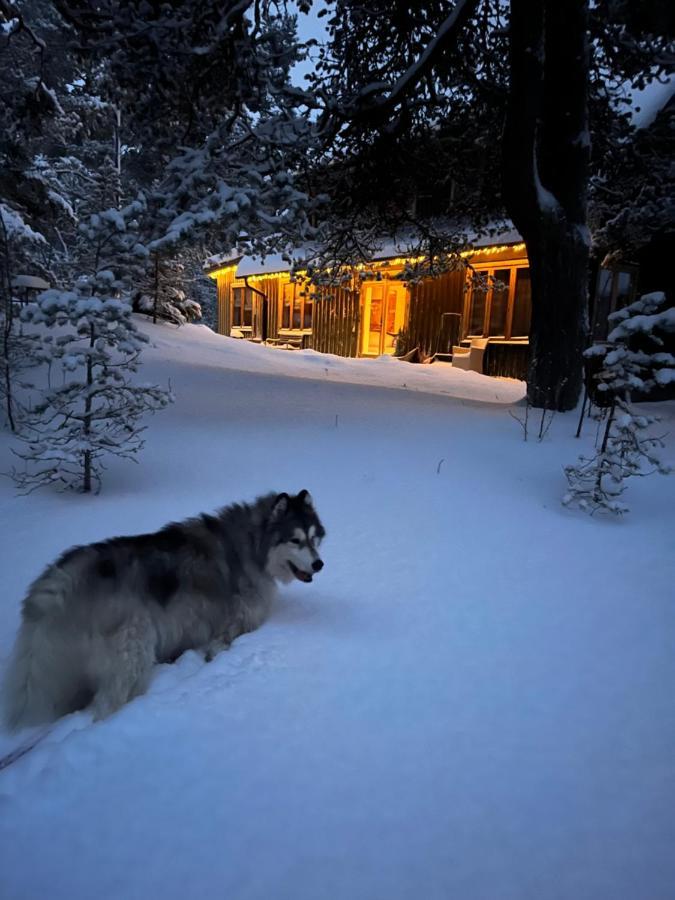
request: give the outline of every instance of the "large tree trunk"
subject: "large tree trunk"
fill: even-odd
[[[89,356],[87,357],[86,372],[86,385],[85,410],[83,418],[83,431],[86,439],[88,438],[91,432],[92,400],[91,393],[93,386],[93,369],[92,354],[95,342],[95,334],[93,324],[90,328]],[[92,451],[88,449],[83,452],[83,492],[87,493],[91,492],[92,486]]]
[[[552,217],[542,219],[539,233],[526,242],[530,264],[533,301],[528,378],[528,400],[533,406],[546,409],[567,410],[575,408],[583,385],[582,353],[587,345],[587,340],[588,246],[576,229]]]
[[[2,261],[0,276],[0,299],[2,303],[2,344],[1,357],[3,386],[5,397],[6,416],[11,431],[15,432],[12,368],[13,309],[10,258],[10,241],[4,218],[0,217],[0,245],[3,251],[0,257]]]
[[[159,299],[160,265],[159,267],[159,252],[155,250],[154,257],[153,302],[153,308],[152,319],[153,325],[157,323]]]
[[[532,278],[531,360],[528,375],[528,399],[536,407],[568,411],[576,405],[582,385],[582,352],[587,342],[588,274],[589,246],[586,222],[586,198],[590,145],[587,116],[587,79],[588,75],[587,0],[511,0],[510,95],[504,139],[504,195],[508,211],[526,241]]]

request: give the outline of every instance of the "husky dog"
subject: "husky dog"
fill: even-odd
[[[264,495],[251,504],[229,505],[216,513],[169,525],[155,533],[120,537],[68,550],[33,582],[23,605],[22,623],[4,687],[4,716],[10,728],[47,722],[92,704],[95,719],[104,718],[147,689],[154,663],[173,661],[187,649],[200,650],[208,661],[240,635],[258,628],[268,616],[278,582],[309,581],[324,567],[317,549],[326,532],[305,489],[293,497],[286,493]]]

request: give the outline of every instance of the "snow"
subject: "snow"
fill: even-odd
[[[264,256],[247,256],[242,258],[228,254],[212,256],[204,262],[207,269],[220,264],[237,263],[236,277],[241,278],[249,276],[290,272],[292,265],[287,253],[271,253]],[[522,237],[509,221],[505,221],[487,226],[491,234],[478,233],[473,229],[459,223],[444,222],[438,218],[436,225],[440,227],[454,228],[458,235],[463,235],[468,245],[477,249],[504,244],[513,244],[522,242]],[[391,238],[382,237],[376,240],[370,259],[374,261],[382,261],[394,258],[409,256],[419,252],[420,235],[412,232]],[[293,259],[296,269],[302,269],[308,260],[317,253],[317,247],[310,244],[303,244],[293,250]]]
[[[458,221],[444,220],[439,217],[435,222],[436,226],[449,232],[455,230],[459,240],[463,237],[467,245],[476,249],[505,244],[513,244],[522,242],[523,238],[508,220],[503,220],[492,222],[485,226],[485,231],[476,231],[474,227]],[[415,247],[419,245],[420,236],[412,232],[408,234],[403,234],[394,239],[382,239],[376,251],[373,255],[373,260],[382,260],[409,255],[415,252]]]
[[[40,243],[45,243],[45,239],[42,234],[33,230],[23,219],[20,213],[3,203],[0,203],[0,218],[10,240],[18,241],[22,240]]]
[[[631,115],[633,125],[639,129],[647,128],[652,124],[661,110],[665,108],[675,95],[675,75],[671,74],[662,76],[662,79],[650,82],[643,90],[628,91],[632,104]]]
[[[211,271],[219,267],[231,265],[236,265],[240,260],[242,256],[228,252],[226,253],[220,253],[211,255],[204,260],[204,269],[206,272]]]
[[[351,359],[309,350],[296,350],[272,349],[248,341],[223,337],[200,325],[185,325],[180,330],[164,329],[152,336],[155,346],[170,364],[185,363],[186,338],[189,334],[199,347],[199,365],[216,368],[265,374],[277,374],[292,378],[376,386],[452,396],[459,399],[498,404],[511,404],[523,398],[524,384],[510,379],[490,379],[476,373],[453,369],[450,364],[411,365],[389,356],[384,356],[377,359]]]
[[[99,497],[48,493],[16,498],[7,479],[0,483],[3,600],[0,606],[0,663],[4,663],[17,629],[21,594],[40,568],[69,545],[143,530],[267,490],[310,489],[329,532],[321,550],[327,566],[313,584],[284,587],[270,621],[206,665],[193,652],[158,670],[150,692],[95,726],[83,712],[61,721],[38,746],[0,773],[0,865],[3,900],[221,897],[239,900],[497,900],[672,899],[675,783],[673,684],[675,478],[643,478],[629,488],[631,515],[618,523],[563,509],[563,465],[591,447],[591,423],[575,442],[576,415],[557,415],[544,442],[527,441],[509,413],[521,414],[522,384],[392,360],[357,361],[263,348],[211,334],[206,328],[141,325],[155,345],[144,352],[143,380],[171,383],[177,402],[150,420],[139,466],[111,461]],[[675,453],[675,404],[658,404],[671,454]],[[0,736],[0,756],[31,736]],[[0,436],[0,465],[10,468],[9,438]]]
[[[291,268],[291,264],[286,254],[278,253],[271,253],[263,257],[245,257],[240,261],[236,271],[236,277],[241,278],[252,275],[271,274],[285,272],[289,272]]]
[[[536,192],[539,207],[541,211],[545,211],[551,214],[555,212],[559,209],[559,204],[554,194],[544,187],[540,179],[538,164],[535,158],[534,179]]]
[[[11,283],[13,288],[26,288],[36,290],[45,290],[49,289],[49,283],[40,277],[27,275],[18,275],[13,277]]]

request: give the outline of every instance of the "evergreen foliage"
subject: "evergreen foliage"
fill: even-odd
[[[314,127],[304,114],[307,96],[290,83],[290,68],[301,55],[293,18],[273,2],[239,3],[232,0],[196,0],[156,4],[77,0],[0,0],[0,192],[2,269],[0,303],[3,319],[2,378],[8,422],[20,431],[24,469],[17,476],[23,487],[78,481],[86,491],[99,480],[104,454],[134,455],[141,445],[140,414],[166,404],[168,395],[155,386],[140,386],[134,376],[144,340],[131,319],[131,306],[180,324],[201,315],[200,303],[189,293],[195,283],[195,256],[216,242],[251,253],[286,250],[315,233],[309,218],[318,201],[298,184],[299,160],[305,158]],[[37,360],[58,371],[63,382],[39,395],[16,384],[17,361],[28,359],[16,318],[11,284],[17,275],[41,276],[53,287],[22,315]]]
[[[137,215],[143,211],[143,203],[136,200],[120,210],[113,208],[89,216],[80,226],[80,262],[84,269],[70,290],[50,289],[22,311],[23,322],[35,327],[36,359],[48,366],[51,378],[56,374],[58,383],[45,389],[22,418],[19,436],[23,445],[17,453],[25,465],[12,474],[22,491],[54,483],[87,491],[99,486],[105,455],[133,458],[143,445],[140,420],[145,413],[163,408],[171,399],[170,393],[155,385],[140,383],[130,377],[138,371],[139,355],[148,338],[135,326],[128,292],[136,261],[148,255],[135,234]],[[109,264],[117,265],[122,273],[116,275]]]
[[[577,464],[564,467],[569,487],[562,501],[565,506],[574,506],[591,513],[602,511],[618,514],[626,513],[630,508],[619,499],[626,489],[628,478],[655,473],[668,474],[672,468],[661,459],[658,451],[663,445],[661,438],[654,433],[654,427],[659,421],[658,417],[637,410],[632,403],[634,395],[645,397],[656,388],[662,388],[675,383],[675,355],[669,351],[675,332],[675,307],[665,308],[666,301],[664,293],[656,292],[645,296],[609,317],[614,326],[606,344],[591,346],[585,354],[599,363],[598,390],[610,398],[602,444],[592,457],[581,456]]]

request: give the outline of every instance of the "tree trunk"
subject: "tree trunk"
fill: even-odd
[[[542,220],[540,231],[536,236],[526,241],[530,265],[533,301],[530,341],[530,360],[527,379],[527,399],[533,407],[563,411],[575,408],[583,385],[582,354],[587,342],[588,245],[579,235],[576,229],[553,217]]]
[[[116,178],[116,182],[113,202],[116,209],[121,208],[121,182],[122,160],[121,127],[121,110],[117,107],[113,107],[114,124],[113,125],[113,142]]]
[[[154,255],[154,287],[153,310],[152,320],[153,324],[157,323],[159,296],[159,252],[156,251]]]
[[[531,271],[532,291],[531,359],[528,374],[528,398],[533,406],[564,411],[575,407],[583,384],[582,353],[587,343],[589,242],[586,224],[586,199],[590,145],[587,109],[588,47],[587,0],[512,0],[510,34],[510,91],[503,145],[503,192],[507,210],[526,242]]]
[[[3,218],[0,217],[0,229],[2,236],[2,243],[4,250],[2,257],[3,262],[1,276],[2,282],[0,296],[4,298],[3,334],[2,339],[2,361],[6,411],[7,420],[11,431],[15,433],[16,429],[13,406],[12,359],[11,361],[13,324],[13,313],[9,237]]]
[[[87,394],[85,400],[85,414],[83,420],[83,431],[86,438],[91,434],[91,416],[92,406],[91,389],[93,385],[93,365],[91,353],[93,349],[95,341],[95,334],[93,324],[90,328],[90,353],[87,359],[86,376]],[[83,492],[87,493],[92,491],[92,453],[89,449],[84,451],[83,458]]]

